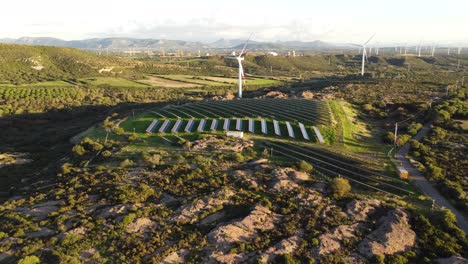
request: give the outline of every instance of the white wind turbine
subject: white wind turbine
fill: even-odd
[[[368,55],[367,57],[366,45],[374,38],[375,34],[374,34],[370,39],[363,44],[361,45],[356,44],[352,44],[352,45],[360,47],[360,50],[362,47],[362,61],[361,72],[361,76],[364,76],[365,70],[365,60],[366,62]]]
[[[248,43],[252,35],[251,35],[247,41],[245,43],[242,50],[237,57],[226,57],[226,59],[228,59],[237,60],[238,62],[238,97],[241,98],[242,98],[242,83],[244,76],[244,72],[242,64],[242,62],[244,59],[244,57],[243,56]]]

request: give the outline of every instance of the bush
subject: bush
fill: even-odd
[[[77,155],[80,156],[84,156],[82,155],[86,154],[86,151],[84,147],[80,145],[76,145],[72,148],[72,152]]]
[[[387,263],[392,264],[407,264],[409,262],[407,258],[401,255],[395,254],[387,257]]]
[[[19,260],[18,264],[36,264],[40,263],[40,259],[36,256],[32,255],[34,256],[27,256],[24,258]]]
[[[104,151],[100,154],[104,157],[106,157],[106,158],[111,156],[112,154],[110,151],[106,150]]]
[[[234,153],[232,157],[232,160],[238,163],[244,162],[245,158],[244,157],[241,153]]]
[[[284,255],[280,255],[275,258],[275,263],[288,264],[292,264],[301,263],[295,259],[291,256],[287,254],[282,254]]]
[[[138,139],[138,135],[136,133],[132,133],[132,134],[128,136],[128,140],[130,141],[134,141]]]
[[[136,214],[135,213],[131,213],[129,214],[124,217],[123,218],[121,222],[121,225],[124,227],[128,225],[133,222],[133,221],[136,217]]]
[[[134,166],[135,163],[133,161],[129,159],[125,159],[125,160],[121,162],[119,166],[121,167],[119,168],[125,168],[127,167]]]
[[[309,163],[303,160],[302,160],[298,163],[298,167],[300,171],[304,172],[309,173],[313,171],[313,166]]]
[[[351,186],[348,180],[344,178],[334,178],[331,183],[330,186],[330,188],[332,195],[333,198],[338,199],[345,197],[350,191],[351,190]]]

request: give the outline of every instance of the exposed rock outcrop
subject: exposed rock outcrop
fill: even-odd
[[[346,239],[354,238],[357,230],[358,230],[362,227],[361,224],[355,224],[351,225],[342,225],[338,226],[331,231],[324,234],[319,237],[320,243],[317,252],[320,255],[325,255],[341,249],[342,242]]]
[[[380,219],[378,228],[368,235],[358,246],[359,253],[368,258],[370,258],[374,255],[389,255],[406,251],[410,249],[415,244],[416,238],[415,232],[410,228],[409,221],[409,217],[407,213],[398,207],[397,209],[389,211],[386,216],[385,216]]]
[[[368,216],[374,213],[376,209],[377,208],[381,205],[381,201],[374,199],[364,199],[360,200],[354,200],[347,204],[346,209],[346,213],[351,220],[355,222],[359,222],[367,220]]]
[[[200,199],[195,200],[190,203],[183,206],[176,212],[176,216],[173,217],[173,221],[183,224],[189,223],[193,223],[197,221],[199,216],[204,212],[206,212],[228,203],[230,198],[235,194],[232,190],[228,189],[222,189],[224,190],[219,190],[209,196],[204,197]]]
[[[258,188],[259,185],[258,184],[256,180],[252,177],[253,173],[253,171],[249,169],[245,169],[247,170],[237,170],[232,173],[232,176],[238,180],[242,181],[246,184],[251,188]]]
[[[217,228],[210,232],[207,236],[209,241],[219,249],[225,249],[230,247],[233,243],[240,242],[246,242],[256,237],[259,231],[272,230],[279,219],[279,216],[271,212],[269,209],[262,206],[256,206],[251,212],[250,214],[243,219]]]
[[[274,262],[275,258],[278,256],[286,254],[290,254],[297,250],[301,244],[302,241],[301,236],[302,236],[304,231],[302,230],[298,230],[296,235],[290,237],[282,240],[273,246],[267,249],[260,257],[260,259],[264,262],[269,263]]]
[[[207,236],[209,242],[213,245],[205,262],[210,263],[214,263],[218,262],[225,263],[239,263],[244,261],[252,256],[252,254],[246,254],[228,253],[228,250],[237,243],[247,242],[256,238],[261,231],[268,231],[274,229],[276,224],[280,221],[280,216],[275,214],[268,209],[262,206],[256,206],[250,213],[250,214],[241,220],[233,222],[229,224],[218,227],[211,231]]]
[[[271,172],[272,179],[271,188],[277,191],[286,191],[298,188],[298,183],[302,182],[309,179],[309,175],[303,172],[297,171],[291,168],[277,168]]]
[[[45,237],[53,235],[56,232],[46,227],[43,227],[38,230],[38,231],[28,233],[25,235],[29,238],[34,238]]]
[[[127,214],[133,206],[138,207],[142,207],[142,204],[138,203],[136,204],[121,204],[109,207],[107,207],[103,208],[97,216],[98,218],[102,218],[115,217],[120,215]]]
[[[59,201],[48,201],[43,203],[37,204],[29,208],[23,207],[21,207],[17,208],[17,210],[38,220],[44,220],[49,214],[58,210],[59,209],[58,205],[62,204],[62,200],[57,200]]]
[[[169,264],[184,263],[185,259],[185,256],[189,254],[189,250],[185,249],[181,249],[177,251],[175,251],[173,252],[166,257],[161,261],[161,264]]]
[[[194,141],[192,145],[192,150],[202,150],[211,149],[223,151],[231,151],[240,152],[248,147],[253,147],[254,143],[250,140],[246,140],[239,138],[229,138],[229,140],[222,138],[214,136],[207,136],[207,137]]]
[[[144,233],[149,232],[149,231],[157,226],[155,222],[148,218],[136,218],[138,219],[134,219],[128,226],[127,224],[126,231],[129,233]]]
[[[436,258],[435,263],[442,264],[468,264],[468,260],[462,257],[458,256],[450,256],[452,257],[441,259],[437,259]]]

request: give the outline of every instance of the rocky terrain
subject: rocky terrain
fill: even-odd
[[[395,259],[416,260],[419,253],[427,247],[425,241],[449,235],[441,231],[426,233],[431,227],[420,228],[426,221],[418,212],[395,202],[394,198],[386,195],[368,196],[351,193],[332,200],[329,183],[322,181],[312,172],[299,171],[297,164],[280,166],[265,158],[247,162],[233,162],[229,155],[219,154],[210,160],[188,153],[182,161],[175,164],[165,157],[165,165],[147,166],[142,161],[137,167],[114,170],[72,168],[61,174],[56,190],[27,197],[15,197],[0,205],[0,261],[13,261],[31,255],[37,256],[44,261],[68,263],[113,263],[116,258],[125,263],[149,262],[164,263],[242,263],[259,261],[270,263],[292,259],[303,262],[316,261],[323,263],[372,263],[379,259]],[[253,142],[233,139],[213,148],[240,153],[252,146]],[[431,255],[441,263],[464,263],[464,259],[453,251],[445,250]],[[193,142],[193,149],[211,149],[221,138],[207,137]],[[447,232],[458,233],[453,227],[446,227]],[[451,239],[461,239],[456,234]]]

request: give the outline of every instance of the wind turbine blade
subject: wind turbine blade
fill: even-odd
[[[242,50],[239,55],[240,58],[242,55],[243,55],[248,43],[250,40],[253,34],[252,32],[249,37],[245,43]]]
[[[363,44],[364,45],[368,44],[371,40],[375,37],[376,33],[373,35],[372,36],[368,41]]]
[[[348,43],[348,45],[350,45],[358,47],[362,47],[362,45],[352,43]]]

